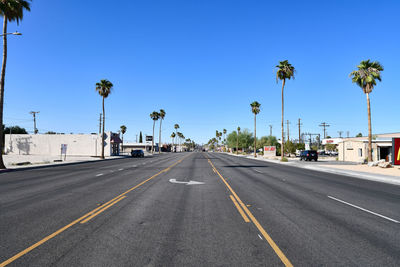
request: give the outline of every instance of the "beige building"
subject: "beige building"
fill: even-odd
[[[61,146],[66,144],[65,154],[71,156],[101,156],[101,134],[5,134],[5,146],[4,150],[5,154],[14,155],[50,155],[55,156],[61,154]],[[119,155],[121,139],[120,139],[118,134],[110,132],[106,132],[105,135],[104,148],[105,156],[110,156]]]
[[[364,162],[368,156],[367,154],[368,148],[368,137],[357,137],[353,138],[345,138],[341,140],[338,144],[339,161]],[[392,138],[396,137],[400,138],[400,133],[390,133],[388,134],[378,134],[373,136],[372,145],[372,151],[373,161],[377,161],[383,159],[387,161],[391,162],[392,152]]]

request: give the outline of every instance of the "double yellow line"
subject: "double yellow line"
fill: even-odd
[[[254,216],[242,201],[223,176],[219,172],[214,165],[211,160],[207,157],[209,163],[212,167],[213,170],[220,178],[232,194],[230,195],[231,199],[235,205],[241,215],[245,221],[245,222],[249,222],[249,218],[250,219],[266,240],[285,266],[292,267],[293,265],[265,230]]]
[[[75,220],[51,234],[34,244],[1,263],[0,262],[0,267],[3,267],[9,264],[38,247],[49,240],[60,234],[69,228],[79,223],[80,222],[81,224],[85,223],[98,215],[123,199],[126,198],[126,194],[132,191],[151,180],[163,173],[167,172],[173,167],[183,161],[187,157],[191,155],[189,154],[165,169],[159,172],[147,179],[107,202],[87,213],[81,217]]]

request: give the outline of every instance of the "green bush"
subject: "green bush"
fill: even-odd
[[[281,162],[288,162],[288,159],[285,157],[284,156],[281,160]]]

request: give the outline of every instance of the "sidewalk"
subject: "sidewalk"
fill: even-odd
[[[8,169],[14,169],[32,167],[41,166],[60,165],[64,164],[82,162],[95,161],[100,160],[100,157],[82,156],[67,156],[66,159],[62,158],[62,162],[60,156],[40,155],[3,155],[3,159],[5,164]],[[127,156],[112,156],[110,157],[106,157],[106,159],[112,159],[123,158]]]
[[[386,183],[396,185],[400,185],[400,168],[398,167],[388,168],[386,169],[378,167],[368,167],[367,165],[353,164],[341,164],[341,162],[336,162],[336,164],[326,164],[327,162],[321,163],[323,162],[318,163],[312,162],[309,164],[292,159],[287,162],[282,162],[279,160],[270,159],[266,159],[260,156],[254,159],[254,156],[246,155],[239,155],[228,153],[224,153],[233,156],[244,157],[246,158],[274,163],[312,170],[336,174],[348,176],[361,179],[373,181]]]

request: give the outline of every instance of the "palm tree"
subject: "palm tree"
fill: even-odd
[[[295,68],[287,61],[289,60],[285,60],[278,63],[280,64],[276,66],[277,70],[276,77],[277,83],[279,79],[280,80],[282,81],[281,102],[282,100],[282,119],[281,128],[282,132],[281,147],[281,160],[283,160],[284,154],[284,88],[286,79],[290,80],[292,78],[294,79]]]
[[[179,142],[178,140],[179,144],[179,147],[180,149],[179,148],[180,152],[179,150],[180,153],[182,149],[181,144],[181,140],[183,136],[183,134],[181,132],[177,132],[177,136],[179,139],[178,138]]]
[[[363,61],[356,67],[359,69],[350,73],[350,77],[352,78],[352,82],[357,84],[363,91],[366,95],[367,100],[368,122],[368,161],[372,161],[372,136],[371,117],[370,100],[369,95],[373,89],[376,84],[376,80],[381,81],[381,71],[384,71],[383,66],[379,62],[375,61],[371,62],[368,58],[368,60]]]
[[[160,110],[159,114],[160,120],[159,136],[159,155],[161,152],[161,130],[162,122],[166,114],[165,110],[161,109]]]
[[[178,139],[177,130],[178,129],[180,128],[179,124],[175,124],[174,126],[176,139],[177,137]]]
[[[252,113],[254,114],[254,157],[257,157],[256,150],[256,140],[257,142],[256,135],[256,115],[259,114],[260,110],[260,108],[261,104],[259,102],[255,101],[250,104]]]
[[[120,126],[120,130],[122,134],[122,150],[123,152],[124,134],[126,133],[127,127],[125,125],[121,125],[123,126]]]
[[[150,116],[153,121],[153,129],[152,144],[152,148],[151,150],[153,155],[154,153],[154,138],[155,122],[160,118],[160,114],[158,112],[154,111],[150,114]]]
[[[103,121],[102,126],[102,151],[101,158],[104,159],[104,142],[105,120],[105,111],[104,102],[105,98],[107,98],[111,92],[113,88],[113,84],[109,81],[105,79],[104,79],[97,83],[96,84],[96,90],[102,98]]]
[[[237,140],[236,149],[236,153],[238,156],[238,151],[239,137],[240,132],[241,128],[239,127],[237,127]]]
[[[227,130],[225,129],[223,129],[224,138],[223,142],[224,140],[224,144],[226,144],[226,136]]]
[[[8,22],[16,21],[19,25],[19,21],[23,19],[23,14],[25,10],[30,11],[30,0],[27,1],[23,0],[0,0],[0,13],[3,17],[3,56],[1,73],[0,80],[0,125],[3,125],[3,112],[4,100],[5,80],[5,76],[7,57],[7,26]],[[0,169],[4,169],[6,168],[3,161],[2,153],[4,149],[4,141],[3,134],[4,136],[4,131],[3,127],[0,127]]]
[[[172,151],[174,148],[174,139],[176,135],[173,131],[171,135],[172,136],[170,136],[172,140],[172,143],[171,152],[174,152]]]

